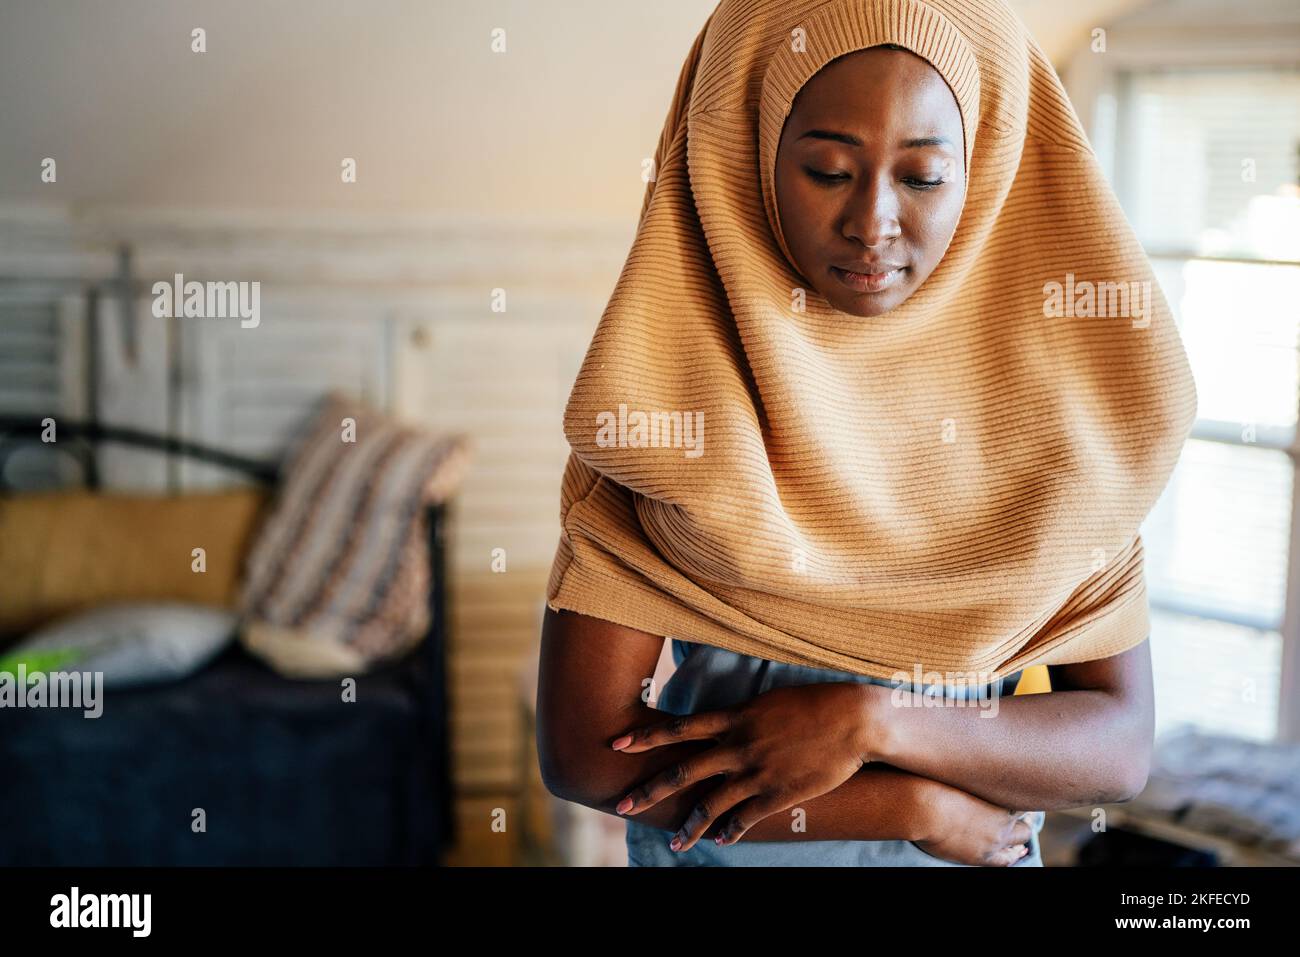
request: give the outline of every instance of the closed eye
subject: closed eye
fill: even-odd
[[[816,181],[826,183],[834,183],[841,182],[850,178],[849,174],[843,173],[838,174],[834,173],[827,173],[816,170],[810,167],[804,167],[805,172]]]
[[[843,182],[851,178],[850,174],[844,173],[828,173],[809,167],[804,167],[804,172],[817,182],[827,184],[834,184]],[[914,177],[906,177],[903,181],[906,185],[918,191],[928,191],[944,184],[948,181],[942,178],[935,180],[926,180]]]

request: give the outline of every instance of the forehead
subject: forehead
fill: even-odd
[[[945,135],[960,144],[962,127],[960,109],[947,83],[932,65],[908,51],[874,48],[852,52],[830,62],[810,78],[795,96],[787,123],[787,131],[799,134],[809,128],[833,124],[833,128],[867,137],[877,132]]]

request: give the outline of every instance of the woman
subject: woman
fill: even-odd
[[[1144,787],[1154,728],[1140,523],[1165,485],[1195,416],[1195,388],[1166,303],[1147,288],[1152,272],[1110,193],[1055,76],[1017,20],[999,0],[845,0],[774,3],[723,0],[695,42],[678,82],[632,252],[594,338],[564,415],[572,453],[562,484],[562,536],[550,582],[539,681],[539,753],[546,782],[556,795],[626,817],[630,865],[1041,865],[1037,836],[1046,810],[1128,800]],[[1076,279],[1134,296],[1055,322],[1046,300]],[[1005,698],[1026,666],[1048,665],[1053,693]],[[677,668],[653,707],[652,675],[667,634]],[[684,454],[678,422],[697,423]]]

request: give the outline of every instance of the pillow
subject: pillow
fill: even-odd
[[[239,640],[282,675],[297,678],[322,678],[356,674],[410,651],[428,630],[430,579],[425,507],[448,498],[464,475],[471,454],[467,435],[439,435],[404,424],[360,402],[332,394],[307,430],[305,438],[286,462],[279,493],[249,552],[240,607],[245,617]]]
[[[80,491],[0,496],[0,581],[4,597],[0,604],[0,634],[18,638],[56,619],[111,603],[176,601],[233,608],[239,595],[239,577],[258,514],[270,495],[262,489],[242,489],[213,493],[183,494],[108,494]],[[195,572],[192,551],[199,546],[205,550],[205,572]]]
[[[231,610],[177,602],[157,603],[115,603],[57,621],[26,637],[0,657],[0,670],[16,674],[18,664],[24,664],[28,672],[57,670],[103,672],[103,688],[123,688],[175,681],[197,671],[235,640],[238,616]]]

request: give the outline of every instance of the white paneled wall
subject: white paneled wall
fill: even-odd
[[[38,421],[47,417],[55,419],[84,416],[87,399],[84,376],[85,325],[84,320],[85,296],[43,283],[18,283],[0,287],[0,414],[26,416]],[[16,488],[39,488],[77,479],[79,470],[73,461],[39,445],[25,445],[11,450],[3,462],[5,479]]]
[[[596,293],[575,291],[570,296],[512,297],[507,313],[490,313],[485,292],[482,309],[468,307],[424,321],[412,321],[403,328],[404,347],[397,349],[397,404],[403,413],[438,428],[468,434],[476,450],[473,465],[458,501],[449,561],[453,582],[453,657],[457,779],[475,793],[517,787],[524,726],[519,719],[519,674],[536,653],[546,581],[559,533],[559,482],[568,450],[561,427],[564,404],[604,303]]]
[[[487,568],[492,547],[508,548],[508,564],[533,565],[551,560],[555,542],[542,539],[558,529],[558,479],[567,454],[561,419],[564,403],[594,326],[600,303],[576,300],[546,317],[515,315],[443,316],[433,322],[413,324],[405,331],[409,346],[400,352],[398,409],[433,426],[468,433],[476,448],[475,468],[459,504],[465,524],[459,555],[469,564]],[[538,521],[543,514],[551,521],[544,529]]]
[[[200,322],[182,327],[180,376],[183,430],[195,441],[258,458],[273,459],[283,456],[322,396],[337,389],[384,408],[390,403],[393,318],[382,299],[351,301],[339,297],[323,301],[318,292],[265,289],[261,305],[264,318],[256,328],[243,328],[238,322]],[[187,462],[185,470],[185,485],[216,485],[230,480],[222,470]]]
[[[132,427],[160,434],[168,433],[168,406],[167,402],[169,338],[176,330],[168,321],[152,316],[149,301],[138,297],[133,298],[134,317],[129,328],[121,299],[111,295],[102,295],[95,302],[95,343],[99,366],[98,413],[101,422]],[[102,446],[98,453],[101,480],[107,488],[138,490],[159,490],[168,487],[170,463],[158,453],[110,443]]]

